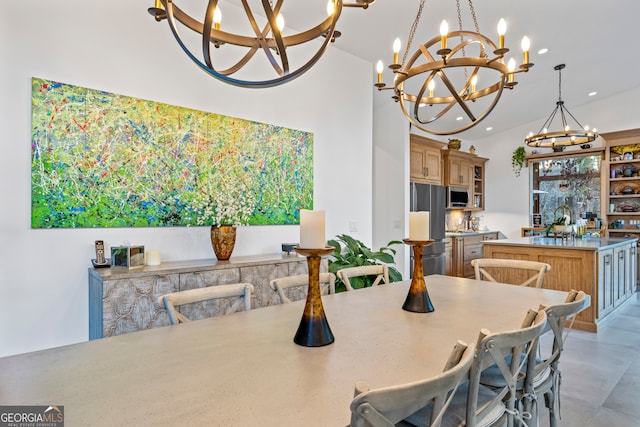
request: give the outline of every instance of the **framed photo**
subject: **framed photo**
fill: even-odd
[[[532,226],[535,227],[542,227],[542,215],[540,214],[532,214]]]

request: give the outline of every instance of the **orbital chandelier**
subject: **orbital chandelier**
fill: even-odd
[[[502,18],[498,25],[498,41],[497,45],[488,37],[480,33],[475,11],[471,0],[468,1],[475,31],[463,31],[460,0],[456,0],[459,30],[449,32],[447,21],[442,21],[439,35],[418,46],[414,53],[408,57],[426,0],[421,0],[417,15],[412,25],[402,62],[399,62],[400,40],[394,42],[394,62],[388,67],[395,73],[393,86],[386,86],[382,79],[383,63],[378,61],[376,86],[379,90],[394,89],[393,99],[399,103],[403,113],[410,123],[425,132],[437,135],[449,135],[459,133],[476,125],[490,113],[498,102],[504,88],[512,89],[516,86],[515,74],[528,71],[534,64],[529,62],[530,40],[525,36],[522,41],[524,61],[517,70],[515,59],[511,58],[505,65],[505,55],[510,51],[505,46],[506,23]]]
[[[175,38],[182,49],[193,62],[208,74],[225,83],[246,88],[261,88],[277,86],[292,80],[309,70],[322,56],[331,42],[341,35],[336,26],[343,7],[359,7],[365,9],[376,0],[355,0],[351,3],[345,3],[341,0],[306,0],[302,2],[287,1],[288,8],[284,7],[285,0],[212,0],[200,2],[205,11],[202,22],[176,5],[173,0],[155,0],[155,5],[147,10],[158,22],[166,19]],[[181,36],[178,30],[178,23],[188,30],[197,33],[202,51],[201,59],[187,47],[187,40],[192,34]],[[295,34],[284,26],[288,11],[290,16],[306,17],[309,22],[295,22],[293,28],[307,28]],[[233,27],[222,23],[222,13],[233,15]],[[294,62],[294,51],[301,58]]]
[[[565,68],[565,63],[554,66],[554,70],[558,71],[559,80],[558,91],[558,100],[554,109],[537,134],[530,133],[525,139],[525,143],[529,146],[538,147],[551,147],[559,151],[563,150],[566,146],[577,145],[584,145],[584,148],[588,148],[588,144],[596,139],[598,135],[596,127],[590,130],[588,126],[583,127],[580,123],[569,111],[564,105],[561,92],[561,70]],[[560,116],[561,126],[556,132],[551,130],[555,116]],[[573,123],[568,122],[568,118],[572,119]]]

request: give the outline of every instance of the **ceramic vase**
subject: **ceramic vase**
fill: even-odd
[[[235,245],[236,235],[236,227],[231,225],[213,225],[211,228],[211,241],[214,252],[218,260],[228,260],[232,253]]]

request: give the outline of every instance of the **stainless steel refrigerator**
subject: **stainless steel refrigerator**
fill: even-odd
[[[435,241],[430,245],[424,247],[423,254],[423,267],[425,275],[436,274],[445,274],[445,245],[444,241],[445,235],[446,188],[444,186],[418,183],[410,183],[410,211],[429,211],[430,227],[430,238]],[[411,251],[411,277],[413,274],[413,254]]]

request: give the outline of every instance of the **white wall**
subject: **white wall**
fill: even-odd
[[[393,240],[401,240],[409,235],[407,221],[409,209],[408,189],[409,175],[409,123],[402,114],[401,110],[396,103],[389,98],[388,102],[375,109],[373,113],[374,126],[373,149],[373,186],[374,190],[373,201],[374,220],[373,225],[374,236],[373,243],[373,249],[378,249]],[[409,258],[405,246],[401,244],[392,246],[396,251],[396,264],[405,279],[409,277]],[[388,93],[377,93],[373,96],[388,96]]]
[[[372,239],[372,79],[371,64],[334,49],[330,50],[311,71],[289,84],[275,88],[257,90],[241,89],[220,83],[199,70],[180,50],[166,23],[156,23],[145,10],[153,3],[116,0],[106,2],[63,0],[49,6],[35,0],[6,0],[0,18],[0,128],[2,132],[0,139],[0,233],[2,244],[0,248],[0,356],[19,353],[84,341],[88,338],[88,310],[87,269],[94,254],[93,241],[102,238],[108,247],[128,241],[161,251],[163,261],[213,258],[208,227],[34,230],[30,229],[30,159],[31,77],[39,77],[91,88],[313,132],[314,136],[315,208],[327,210],[327,238],[347,232],[349,222],[357,223],[358,231],[351,234],[369,244]],[[279,252],[281,242],[298,241],[298,226],[263,226],[239,228],[234,256]]]
[[[525,125],[474,142],[478,155],[490,158],[486,168],[485,190],[486,196],[486,208],[483,223],[493,230],[499,230],[511,238],[520,236],[520,228],[529,226],[529,170],[525,167],[518,178],[512,171],[511,157],[515,148],[524,144],[524,139],[529,132],[538,130],[547,117],[535,120]],[[597,128],[600,133],[604,133],[636,128],[640,127],[640,117],[637,112],[640,111],[640,87],[580,107],[567,106],[573,115],[583,123]],[[600,137],[591,145],[594,147],[602,145]],[[538,148],[539,153],[552,152],[549,148],[544,149]],[[571,147],[566,150],[580,150],[580,147]],[[532,151],[527,146],[527,152]],[[550,110],[554,106],[550,103]]]

